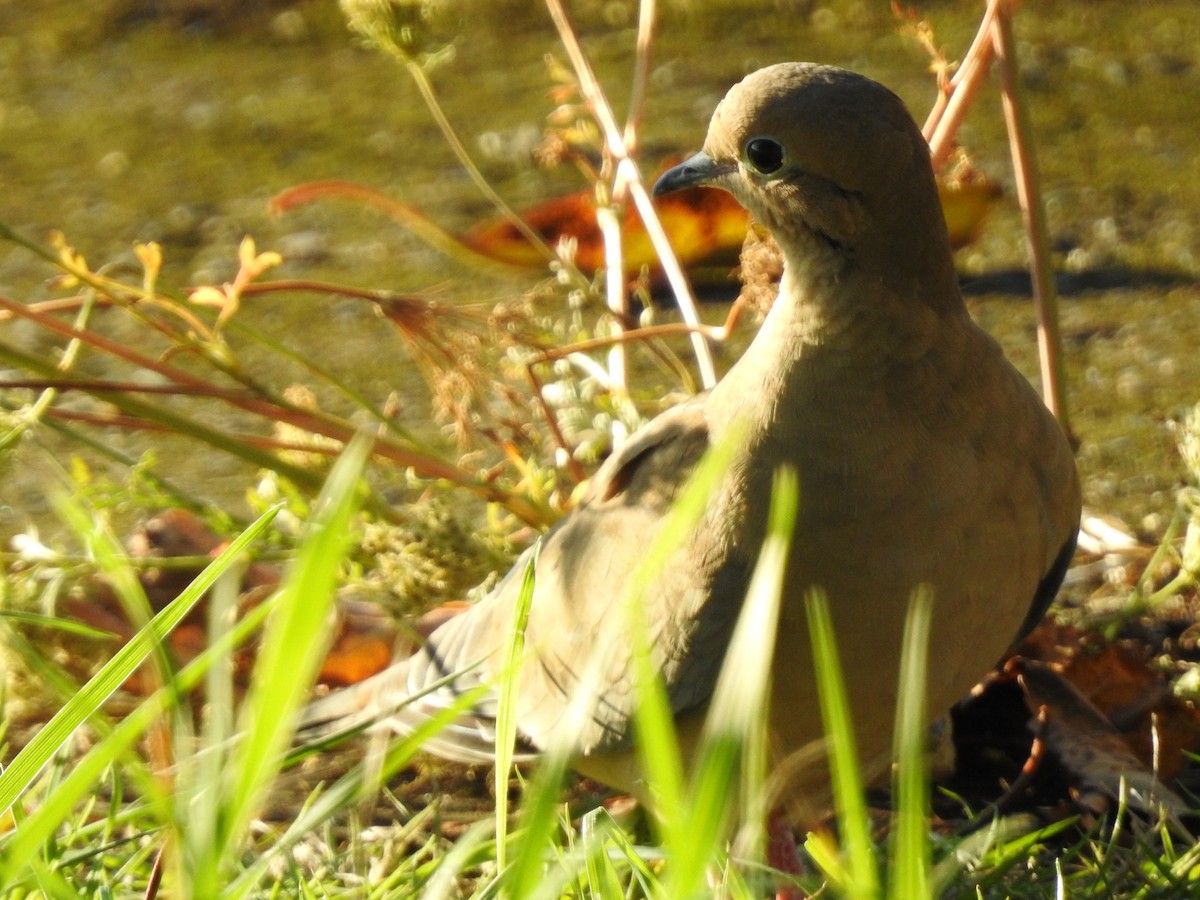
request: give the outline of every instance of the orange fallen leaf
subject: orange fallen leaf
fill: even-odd
[[[749,215],[728,192],[699,188],[680,191],[655,200],[656,210],[681,264],[688,268],[725,266],[724,278],[737,262],[749,222]],[[584,272],[594,272],[605,265],[605,251],[596,218],[594,193],[586,190],[555,198],[520,212],[521,216],[551,247],[565,237],[577,241],[575,262]],[[962,247],[975,240],[999,191],[995,185],[977,173],[970,180],[939,180],[939,193],[953,247]],[[511,221],[498,216],[478,224],[462,235],[461,241],[483,256],[516,265],[536,267],[543,263],[543,258]],[[658,258],[637,212],[629,205],[624,216],[622,250],[627,271],[634,273],[644,267],[657,274]]]
[[[1135,641],[1109,641],[1098,635],[1047,619],[1023,641],[1018,651],[1019,657],[1044,662],[1110,720],[1128,745],[1145,765],[1154,767],[1161,778],[1170,779],[1181,769],[1190,754],[1200,753],[1200,711],[1171,692],[1164,673],[1155,665],[1151,648]]]
[[[727,192],[694,188],[656,199],[655,208],[681,264],[688,268],[723,266],[723,278],[736,264],[748,223],[748,214]],[[584,190],[552,199],[520,212],[522,219],[552,247],[565,238],[576,242],[575,262],[582,271],[592,273],[605,266],[605,248],[596,217],[595,194]],[[499,216],[480,223],[462,235],[462,241],[481,255],[512,264],[533,267],[544,265],[544,259],[512,222]],[[626,205],[622,230],[622,253],[627,272],[636,273],[644,267],[656,274],[659,269],[657,255],[644,226],[633,205]]]
[[[348,632],[341,634],[321,666],[318,682],[330,686],[346,686],[362,681],[386,668],[393,660],[392,643],[378,634],[368,634],[362,635]]]
[[[320,200],[346,200],[378,209],[442,252],[469,265],[529,269],[544,268],[548,260],[541,249],[533,245],[514,223],[501,215],[484,220],[458,236],[434,223],[424,212],[367,186],[336,180],[305,183],[282,192],[270,201],[272,211],[282,212]],[[681,264],[690,270],[694,280],[705,284],[729,280],[746,235],[749,215],[728,192],[693,187],[655,200],[655,208]],[[596,217],[595,193],[586,189],[548,200],[517,213],[551,248],[566,238],[575,242],[575,262],[582,272],[594,273],[606,264],[605,246]],[[966,175],[939,176],[939,192],[952,244],[957,248],[973,242],[999,193],[997,186],[973,168]],[[639,215],[630,203],[625,209],[622,225],[622,252],[626,271],[633,275],[645,268],[656,281],[661,275],[657,255]]]

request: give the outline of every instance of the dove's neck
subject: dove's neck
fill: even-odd
[[[814,409],[840,408],[852,416],[855,406],[885,390],[896,369],[924,356],[944,331],[947,317],[917,299],[897,297],[882,280],[853,266],[840,264],[834,254],[807,254],[786,260],[777,298],[751,345],[715,388],[710,399],[710,427],[719,432],[725,424],[741,418],[752,432],[778,431],[781,422],[788,431],[788,419],[812,414]]]

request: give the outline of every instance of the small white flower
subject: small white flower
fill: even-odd
[[[30,532],[18,534],[12,537],[10,543],[13,549],[23,560],[31,562],[49,562],[59,559],[59,553],[41,542],[35,530]]]

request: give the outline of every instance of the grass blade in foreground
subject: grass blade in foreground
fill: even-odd
[[[276,507],[266,512],[235,540],[174,600],[120,650],[54,717],[17,756],[0,777],[0,803],[6,811],[29,786],[65,740],[93,714],[116,688],[127,680],[156,643],[162,640],[213,584],[267,528],[280,508]],[[19,877],[26,862],[45,842],[111,762],[124,752],[167,707],[167,694],[176,692],[165,687],[117,726],[112,735],[74,766],[67,779],[45,798],[39,808],[15,831],[5,845],[0,866],[0,883]]]
[[[564,715],[568,725],[541,755],[536,769],[523,793],[518,830],[510,838],[513,842],[510,865],[500,871],[494,886],[499,896],[530,898],[544,890],[551,876],[545,871],[557,849],[559,799],[576,751],[574,737],[582,729],[584,720],[591,715],[605,656],[594,652],[586,662]],[[560,868],[552,875],[558,883],[565,884],[572,874]],[[518,678],[520,670],[510,669],[502,677],[507,680]],[[598,642],[597,650],[604,645]]]
[[[833,844],[810,837],[809,848],[839,896],[868,900],[883,897],[876,852],[872,840],[856,746],[827,600],[821,591],[812,591],[806,599],[816,667],[843,853],[839,860]],[[887,896],[901,900],[921,900],[932,896],[928,816],[929,789],[926,754],[927,734],[925,714],[926,657],[933,599],[929,587],[922,585],[915,590],[910,602],[903,639],[895,727],[896,791],[897,815],[893,833]]]
[[[841,877],[824,864],[826,872],[840,894],[853,900],[876,900],[880,895],[879,880],[863,789],[863,784],[849,706],[841,675],[842,671],[826,595],[817,588],[806,594],[806,609],[813,648],[823,725],[828,743],[834,800],[836,806],[846,869]]]
[[[740,795],[742,825],[753,838],[748,841],[754,859],[762,859],[762,830],[767,814],[765,803],[767,709],[770,701],[770,678],[785,570],[798,506],[799,488],[795,470],[782,468],[776,472],[766,536],[713,694],[692,779],[687,812],[675,826],[685,828],[690,840],[681,832],[669,871],[667,896],[680,897],[694,896],[704,887],[707,868],[723,851],[729,820],[735,807],[729,799]]]
[[[534,546],[524,570],[502,670],[505,674],[498,686],[496,729],[495,770],[496,799],[495,820],[497,867],[502,871],[507,863],[508,792],[507,785],[513,762],[514,748],[517,734],[516,707],[522,660],[525,647],[525,633],[534,590],[536,569],[540,548],[540,540]]]
[[[579,728],[568,725],[558,732],[565,737],[545,750],[523,797],[519,830],[514,836],[511,866],[500,874],[502,888],[507,896],[528,897],[541,890],[546,880],[545,869],[555,844],[559,796],[575,752],[572,737],[592,713],[604,671],[611,663],[606,650],[618,635],[626,635],[634,642],[632,664],[638,699],[635,715],[638,749],[661,821],[673,823],[673,830],[664,829],[664,843],[684,845],[689,839],[690,825],[681,812],[684,776],[671,711],[658,669],[647,645],[647,628],[639,600],[677,548],[684,544],[690,530],[704,513],[711,491],[731,461],[736,444],[736,434],[711,450],[703,459],[684,488],[631,580],[627,595],[621,600],[626,616],[610,616],[605,634],[598,635],[592,653],[582,666],[564,717],[569,722],[579,722]],[[594,844],[578,855],[578,864],[586,867],[586,856]]]
[[[234,898],[250,894],[260,883],[269,878],[271,868],[300,841],[317,831],[339,812],[373,794],[380,782],[384,782],[406,765],[421,749],[424,743],[468,711],[486,695],[486,686],[479,686],[457,697],[455,702],[426,720],[411,733],[390,746],[378,770],[372,769],[368,776],[361,762],[318,795],[314,795],[281,836],[227,885],[223,896]],[[439,861],[439,867],[453,861],[446,857]]]
[[[683,814],[684,774],[673,716],[659,670],[648,643],[649,630],[641,602],[654,580],[670,562],[673,551],[685,544],[691,531],[703,516],[709,499],[732,462],[743,435],[743,428],[732,426],[723,440],[709,449],[697,466],[675,502],[639,568],[623,601],[628,632],[635,643],[632,659],[638,700],[635,713],[636,737],[646,782],[652,786],[656,814],[663,827],[663,841],[669,857],[690,842],[690,828]]]
[[[274,508],[266,513],[241,535],[176,598],[128,641],[102,668],[38,733],[21,751],[0,777],[0,812],[7,811],[20,793],[28,787],[41,769],[68,737],[94,713],[120,685],[129,678],[145,658],[182,619],[214,582],[268,526],[278,510]]]
[[[926,747],[928,734],[924,700],[927,675],[927,653],[933,602],[932,589],[923,584],[913,593],[907,615],[902,651],[895,731],[896,787],[895,792],[897,815],[892,838],[889,896],[895,900],[921,900],[932,896],[930,886],[930,847],[928,838],[929,790]]]
[[[327,625],[335,591],[337,573],[349,541],[350,521],[360,501],[359,481],[370,450],[370,438],[360,434],[349,444],[334,467],[316,503],[305,540],[276,597],[273,614],[267,624],[241,719],[245,735],[231,763],[230,779],[225,783],[218,833],[203,837],[189,866],[194,879],[193,893],[198,896],[215,896],[268,783],[281,764],[296,710],[313,681],[332,634]]]

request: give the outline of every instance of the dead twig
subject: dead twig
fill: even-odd
[[[1040,187],[1040,179],[1026,110],[1021,97],[1012,27],[1012,5],[1004,0],[992,0],[997,10],[992,30],[993,42],[1002,83],[1002,100],[1010,144],[1019,202],[1024,220],[1029,248],[1034,301],[1038,324],[1038,344],[1044,399],[1066,433],[1073,440],[1069,422],[1065,392],[1065,376],[1056,288],[1051,264],[1048,231]]]
[[[938,66],[945,82],[922,130],[929,144],[935,172],[947,162],[956,147],[955,137],[994,60],[1000,73],[1002,101],[1017,191],[1029,248],[1032,286],[1037,319],[1040,372],[1045,403],[1074,444],[1068,415],[1058,303],[1050,254],[1048,232],[1030,126],[1019,83],[1012,24],[1016,0],[989,0],[977,34],[953,77],[945,81],[944,72],[950,66],[941,60]],[[924,41],[928,50],[936,54],[928,40]]]
[[[695,328],[701,325],[694,296],[686,277],[672,249],[655,211],[649,194],[626,145],[613,113],[567,14],[561,0],[546,0],[547,7],[579,81],[581,91],[604,137],[606,149],[616,161],[614,184],[626,185],[660,259],[666,277],[676,297],[680,312],[685,322]],[[691,338],[703,386],[710,387],[717,381],[711,350],[698,330]]]

